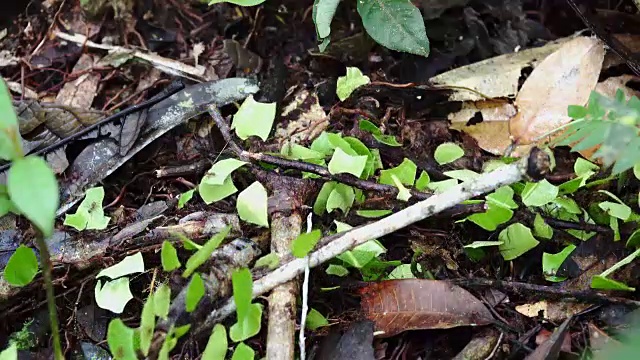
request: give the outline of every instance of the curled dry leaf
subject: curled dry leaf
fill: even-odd
[[[408,330],[421,329],[444,329],[462,326],[486,325],[493,321],[493,317],[484,304],[464,289],[444,281],[417,279],[402,279],[377,282],[360,289],[362,310],[366,317],[375,323],[376,331],[383,331],[382,337],[389,337]]]
[[[602,42],[595,38],[585,37],[578,37],[564,44],[555,52],[547,57],[537,66],[523,85],[516,98],[516,105],[519,111],[509,122],[510,133],[515,144],[526,145],[536,143],[541,136],[571,121],[567,113],[568,105],[585,105],[591,92],[595,88],[602,66],[605,50]]]

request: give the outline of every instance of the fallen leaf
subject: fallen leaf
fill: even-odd
[[[492,315],[482,302],[462,288],[443,281],[418,279],[402,279],[372,283],[360,290],[362,310],[366,317],[374,322],[377,331],[382,331],[381,337],[389,337],[408,330],[423,329],[446,329],[461,326],[487,325],[493,321]]]
[[[538,316],[539,312],[542,312],[542,316],[546,319],[552,322],[557,323],[561,322],[572,316],[585,310],[590,305],[586,304],[565,302],[554,302],[540,301],[535,303],[516,306],[516,311],[528,317],[534,318]]]
[[[509,120],[516,115],[517,111],[514,105],[505,100],[499,99],[491,99],[491,100],[472,102],[464,102],[461,109],[454,113],[449,114],[448,118],[451,122],[451,128],[457,130],[462,131],[474,138],[482,149],[496,155],[503,155],[505,151],[509,146],[511,142],[509,138]]]
[[[547,57],[537,66],[523,85],[516,98],[516,104],[519,112],[509,122],[510,133],[514,143],[526,145],[538,142],[541,136],[571,121],[567,113],[568,105],[585,105],[591,92],[595,88],[602,65],[605,52],[603,44],[597,38],[583,37],[578,37],[564,44],[555,52]]]
[[[534,352],[530,353],[524,360],[555,360],[557,359],[562,348],[565,344],[567,336],[570,340],[570,334],[568,331],[572,322],[573,318],[568,318],[554,331],[550,337],[536,348]]]

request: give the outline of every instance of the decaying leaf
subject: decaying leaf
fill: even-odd
[[[461,110],[448,116],[452,129],[463,131],[473,137],[481,148],[495,155],[502,155],[510,144],[508,120],[517,114],[516,107],[507,100],[499,99],[494,99],[490,100],[473,102],[463,102]]]
[[[564,44],[555,52],[547,57],[537,66],[523,85],[516,98],[516,105],[519,111],[509,122],[510,133],[515,143],[524,145],[536,143],[541,136],[571,121],[567,113],[568,105],[584,105],[588,100],[590,93],[595,87],[600,73],[605,52],[603,43],[596,38],[584,37],[578,37]]]
[[[526,316],[534,318],[538,316],[541,311],[543,316],[546,319],[552,322],[559,323],[589,307],[589,305],[587,304],[564,302],[556,302],[540,301],[535,303],[516,306],[515,310]]]
[[[488,59],[443,73],[432,78],[430,82],[434,85],[457,87],[449,98],[450,101],[469,101],[486,100],[485,96],[489,98],[514,97],[518,91],[518,82],[524,69],[528,67],[535,67],[546,57],[559,49],[562,44],[568,42],[572,38],[562,38],[541,47],[529,49]],[[478,92],[476,93],[462,88],[472,89]]]
[[[462,326],[469,326],[486,325],[493,321],[492,315],[482,302],[462,288],[443,281],[418,279],[402,279],[377,282],[360,289],[362,310],[366,317],[375,323],[376,331],[382,331],[381,337],[389,337],[408,330],[421,329],[444,329]]]
[[[300,89],[295,94],[291,102],[283,107],[281,115],[283,120],[278,122],[275,132],[274,138],[276,143],[281,146],[288,141],[292,143],[302,143],[310,139],[313,139],[326,129],[329,123],[329,119],[326,113],[320,105],[316,94],[305,89]]]

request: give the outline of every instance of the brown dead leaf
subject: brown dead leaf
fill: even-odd
[[[553,333],[550,331],[543,328],[536,336],[535,341],[536,345],[541,345],[551,337]],[[563,352],[571,352],[572,347],[571,346],[571,337],[569,333],[566,333],[562,341],[561,350]]]
[[[468,101],[485,100],[484,95],[490,98],[514,97],[518,90],[518,81],[521,76],[523,68],[535,67],[546,57],[558,49],[563,44],[571,40],[568,36],[549,43],[544,46],[525,50],[488,59],[472,64],[454,69],[438,75],[430,79],[431,84],[443,86],[455,86],[449,101]],[[463,88],[472,89],[482,94],[478,94]]]
[[[574,315],[584,310],[590,306],[588,304],[564,302],[558,302],[540,301],[535,303],[520,305],[515,307],[516,311],[528,317],[532,317],[533,318],[538,316],[539,312],[542,312],[542,316],[549,321],[557,323],[563,321],[569,317]]]
[[[537,142],[541,136],[571,121],[567,113],[568,105],[584,105],[588,100],[591,91],[595,88],[602,66],[605,50],[602,42],[595,38],[585,37],[578,37],[564,44],[555,52],[547,57],[537,66],[523,85],[516,98],[516,104],[519,113],[511,119],[509,123],[510,133],[515,144],[531,144]]]
[[[408,330],[421,329],[444,329],[462,326],[486,325],[493,321],[493,317],[485,305],[471,294],[462,288],[443,281],[418,279],[402,279],[377,282],[360,289],[362,310],[365,316],[374,322],[377,331],[383,331],[382,337],[389,337]]]
[[[566,345],[567,337],[570,338],[569,328],[574,319],[568,318],[544,341],[531,353],[524,360],[554,360],[558,359],[560,352]],[[570,346],[570,340],[569,341],[569,348]]]
[[[510,144],[508,120],[517,114],[516,108],[509,101],[498,99],[473,102],[464,102],[461,109],[458,112],[450,114],[448,118],[451,122],[450,128],[465,132],[476,140],[481,148],[495,155],[502,155]],[[467,125],[470,121],[474,122],[483,121],[472,125]]]

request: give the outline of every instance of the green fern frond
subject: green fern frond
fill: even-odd
[[[600,159],[605,166],[613,166],[612,171],[614,175],[632,168],[635,164],[640,163],[640,136],[638,126],[640,119],[640,99],[634,96],[627,102],[624,93],[619,89],[614,99],[606,97],[594,91],[590,97],[587,107],[573,106],[569,107],[569,115],[574,119],[566,128],[566,132],[555,141],[556,145],[565,145],[572,146],[572,151],[581,151],[600,145],[599,149],[594,153],[591,160]]]

